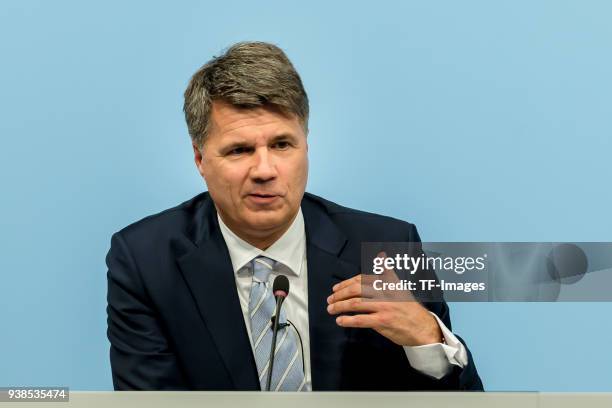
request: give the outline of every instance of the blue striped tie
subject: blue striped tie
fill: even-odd
[[[249,311],[252,341],[256,363],[258,369],[260,385],[262,390],[266,390],[271,345],[273,333],[271,319],[275,311],[276,303],[272,293],[272,286],[268,279],[270,274],[274,269],[277,263],[272,259],[262,256],[258,256],[251,261],[253,276],[249,302]],[[287,326],[278,330],[274,364],[270,390],[275,391],[305,391],[305,380],[303,366],[296,334],[291,327]],[[284,309],[281,310],[279,323],[286,323]]]

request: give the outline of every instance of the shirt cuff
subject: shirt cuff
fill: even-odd
[[[403,346],[405,352],[411,366],[422,373],[438,379],[442,378],[452,370],[452,364],[464,368],[468,363],[467,352],[464,346],[444,324],[435,313],[430,312],[436,319],[444,337],[446,344],[438,343],[416,346]]]

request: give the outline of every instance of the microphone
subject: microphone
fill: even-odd
[[[279,275],[274,279],[273,286],[273,293],[276,300],[276,305],[275,316],[280,316],[280,312],[283,302],[288,295],[289,291],[289,281],[287,277],[283,275]],[[277,334],[279,327],[279,319],[274,318],[272,321],[273,323],[273,333],[269,361],[269,367],[267,379],[266,391],[270,391],[275,353]]]

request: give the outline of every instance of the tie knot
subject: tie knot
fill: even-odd
[[[254,258],[252,262],[253,268],[253,273],[254,279],[260,282],[267,283],[269,276],[275,269],[276,261],[270,258],[263,256],[259,256]]]

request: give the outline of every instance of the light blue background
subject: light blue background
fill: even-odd
[[[537,1],[307,2],[166,2],[162,4],[149,1],[60,2],[15,0],[0,4],[0,176],[1,184],[0,385],[67,385],[76,390],[112,389],[106,334],[106,271],[104,261],[112,232],[138,219],[183,201],[205,189],[195,169],[182,112],[182,93],[193,71],[232,42],[243,40],[270,40],[285,49],[301,74],[311,100],[310,175],[308,190],[348,206],[390,215],[416,223],[425,241],[612,241],[611,141],[612,137],[612,3],[605,1]],[[612,391],[611,304],[451,304],[454,329],[468,341],[487,390]]]

